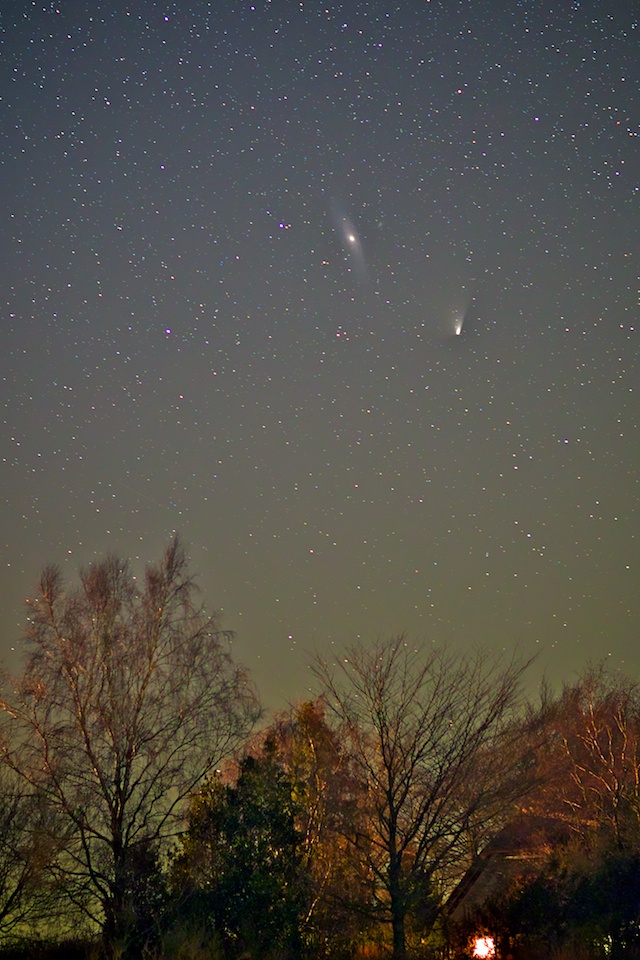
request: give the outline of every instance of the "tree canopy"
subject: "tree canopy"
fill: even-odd
[[[515,800],[527,788],[526,761],[519,748],[520,732],[516,723],[521,705],[521,680],[527,663],[491,661],[485,654],[457,655],[442,647],[418,647],[399,636],[389,641],[352,647],[335,665],[318,658],[314,666],[331,710],[341,724],[367,793],[366,813],[352,840],[374,879],[376,904],[393,929],[393,960],[403,960],[406,952],[406,922],[417,908],[423,909],[449,875],[462,871],[479,846],[497,828]]]
[[[160,845],[180,829],[185,804],[197,785],[242,743],[259,714],[257,700],[245,670],[234,663],[229,646],[230,637],[200,605],[182,544],[175,538],[159,563],[149,566],[140,585],[126,562],[112,555],[81,572],[79,588],[67,587],[57,567],[47,567],[41,576],[38,594],[30,603],[26,641],[28,657],[24,674],[10,682],[10,691],[0,702],[4,715],[2,749],[4,762],[20,777],[26,789],[46,807],[49,826],[58,848],[52,866],[57,882],[81,911],[103,926],[105,942],[117,950],[126,949],[130,937],[128,903],[132,859],[140,858],[140,848]]]

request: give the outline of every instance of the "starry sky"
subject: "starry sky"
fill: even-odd
[[[517,0],[351,0],[342,3],[286,0],[3,1],[0,7],[0,145],[2,281],[0,288],[0,540],[2,547],[0,654],[10,668],[20,655],[23,605],[44,563],[59,562],[71,578],[81,566],[112,551],[133,558],[136,569],[159,557],[174,530],[185,540],[205,601],[237,635],[235,654],[249,666],[266,704],[279,707],[308,693],[308,653],[338,654],[351,642],[406,630],[413,639],[534,654],[551,677],[566,676],[601,657],[627,672],[640,669],[638,366],[639,6],[636,2]]]

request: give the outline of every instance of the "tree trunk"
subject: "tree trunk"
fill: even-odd
[[[404,898],[402,894],[400,880],[400,858],[395,854],[391,859],[389,870],[389,888],[393,943],[393,960],[406,960],[405,914],[406,912]]]
[[[404,912],[392,912],[393,947],[393,960],[405,960],[406,956],[405,927],[405,921]]]
[[[122,908],[111,905],[102,928],[102,949],[101,954],[105,960],[120,960],[127,955],[127,937],[126,924],[124,920]]]
[[[132,931],[131,917],[128,909],[126,883],[126,874],[124,862],[124,856],[119,850],[109,899],[104,905],[105,918],[102,931],[102,950],[105,960],[120,960],[129,956],[129,949],[131,945]]]

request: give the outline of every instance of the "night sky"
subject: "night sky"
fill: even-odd
[[[638,264],[640,6],[634,2],[515,0],[178,2],[74,0],[51,3],[4,0],[0,5],[1,412],[0,535],[2,550],[0,653],[10,667],[17,661],[27,596],[45,562],[60,562],[67,574],[111,551],[134,558],[136,570],[160,556],[173,531],[182,533],[207,606],[220,611],[268,706],[302,698],[309,688],[308,653],[338,654],[352,641],[407,631],[413,639],[534,654],[552,678],[568,677],[594,659],[629,672],[640,670]]]

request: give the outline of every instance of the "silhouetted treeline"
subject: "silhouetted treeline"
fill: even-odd
[[[350,957],[455,958],[482,956],[596,960],[640,956],[640,696],[634,680],[593,667],[555,696],[544,690],[538,703],[527,702],[521,688],[529,663],[411,642],[402,636],[349,648],[334,662],[315,658],[316,696],[265,719],[248,676],[232,659],[229,636],[200,605],[184,552],[177,538],[140,584],[126,562],[112,556],[81,573],[79,586],[69,588],[55,568],[46,568],[28,612],[25,672],[20,678],[6,678],[2,706],[0,785],[0,938],[4,957],[154,958],[158,960],[345,960]]]

